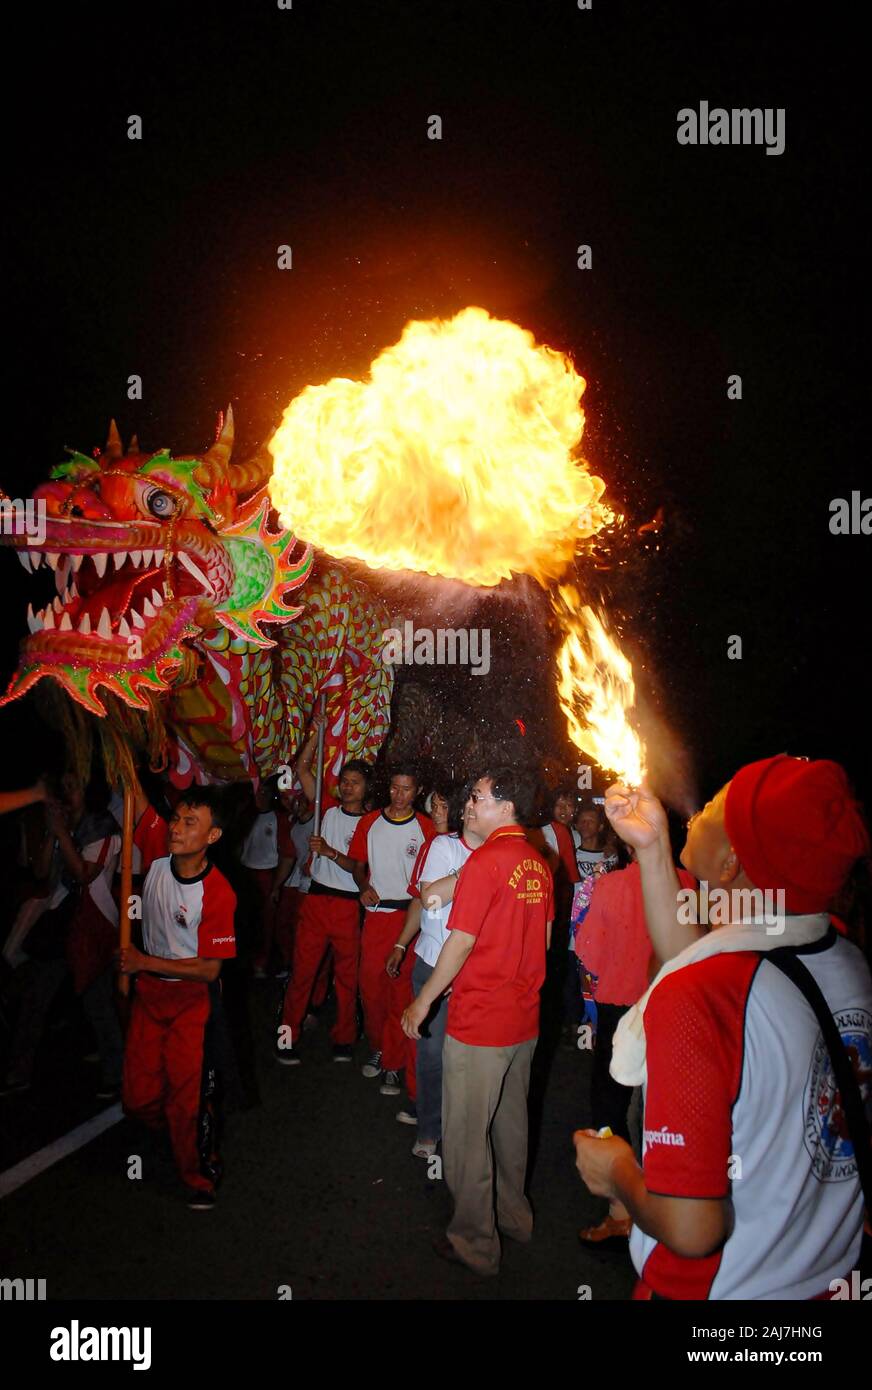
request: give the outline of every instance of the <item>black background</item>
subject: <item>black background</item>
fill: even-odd
[[[859,47],[852,7],[746,3],[667,4],[485,3],[295,0],[292,8],[240,3],[48,7],[27,14],[7,48],[4,185],[12,242],[7,267],[5,402],[0,484],[17,497],[45,476],[67,445],[93,450],[112,415],[147,448],[201,449],[211,440],[217,411],[233,400],[241,446],[256,446],[304,384],[361,374],[410,318],[452,314],[472,302],[518,322],[571,355],[587,381],[584,453],[629,521],[611,568],[586,575],[655,679],[662,712],[691,756],[706,795],[742,762],[782,750],[841,759],[869,798],[869,537],[830,535],[828,502],[870,487],[860,415],[863,363],[862,78],[852,55]],[[556,728],[549,649],[535,620],[497,616],[494,642],[512,643],[512,670],[483,717],[509,728],[515,717]],[[775,158],[762,147],[679,147],[675,113],[704,99],[712,105],[786,108],[786,152]],[[40,733],[26,702],[2,710],[7,786],[38,769]],[[10,673],[36,582],[3,552],[3,675]],[[662,505],[666,522],[658,537],[636,540],[634,531]],[[126,400],[129,374],[143,376],[144,400]],[[276,247],[293,246],[293,271],[276,269]],[[593,246],[593,270],[576,269],[578,244]],[[743,400],[727,401],[728,374],[742,375]],[[727,660],[729,635],[743,636],[743,660]],[[127,139],[129,115],[142,116],[144,139]],[[429,115],[442,116],[442,141],[427,140]]]

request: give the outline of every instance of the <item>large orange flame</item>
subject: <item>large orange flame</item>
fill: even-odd
[[[635,706],[635,684],[630,663],[593,608],[583,605],[574,585],[559,586],[553,602],[555,611],[566,634],[558,656],[558,696],[567,721],[569,734],[579,751],[587,755],[603,769],[614,773],[627,785],[638,786],[645,776],[645,754],[640,738],[628,719],[628,712]]]
[[[566,355],[537,343],[529,331],[470,306],[449,320],[409,321],[399,341],[375,358],[366,382],[338,378],[307,388],[291,402],[269,447],[275,462],[269,491],[284,527],[337,558],[355,558],[378,570],[409,570],[489,588],[516,574],[528,574],[544,585],[560,578],[584,541],[617,518],[601,500],[605,484],[577,456],[585,422],[580,400],[586,384]],[[641,745],[626,716],[635,699],[631,667],[592,610],[582,605],[574,588],[565,585],[552,600],[566,637],[560,655],[559,693],[573,742],[600,765],[636,785],[641,779],[644,760]]]
[[[535,342],[531,332],[471,306],[449,320],[410,321],[398,342],[376,357],[366,382],[338,378],[307,388],[291,402],[269,447],[276,461],[269,490],[283,523],[302,539],[337,557],[357,558],[375,569],[411,570],[489,588],[514,574],[528,574],[543,583],[559,577],[585,540],[615,517],[600,501],[605,486],[575,455],[585,425],[580,399],[586,384],[565,355]]]

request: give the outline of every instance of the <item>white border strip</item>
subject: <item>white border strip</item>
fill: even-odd
[[[66,1157],[84,1146],[123,1119],[122,1106],[120,1102],[102,1111],[92,1118],[0,1174],[0,1199],[4,1198]]]

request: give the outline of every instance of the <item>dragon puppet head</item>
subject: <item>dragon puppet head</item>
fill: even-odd
[[[126,453],[113,420],[105,450],[93,458],[75,451],[35,491],[33,501],[41,516],[39,542],[17,515],[0,539],[15,548],[23,565],[30,573],[44,564],[53,571],[57,595],[38,613],[28,610],[29,635],[23,642],[18,666],[1,705],[17,698],[49,675],[89,712],[104,715],[101,687],[137,710],[148,708],[148,695],[170,690],[185,661],[185,642],[223,628],[256,647],[274,646],[263,625],[288,622],[302,610],[285,606],[282,596],[304,583],[312,567],[312,552],[287,532],[274,532],[268,527],[270,504],[265,485],[273,464],[266,448],[244,463],[232,463],[233,412],[230,408],[215,444],[206,453],[173,458],[167,449],[141,454],[134,438]]]

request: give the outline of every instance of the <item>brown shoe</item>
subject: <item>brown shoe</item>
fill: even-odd
[[[632,1224],[630,1219],[617,1220],[608,1214],[597,1226],[582,1229],[578,1231],[578,1239],[581,1244],[590,1248],[601,1250],[627,1250],[627,1243]]]

